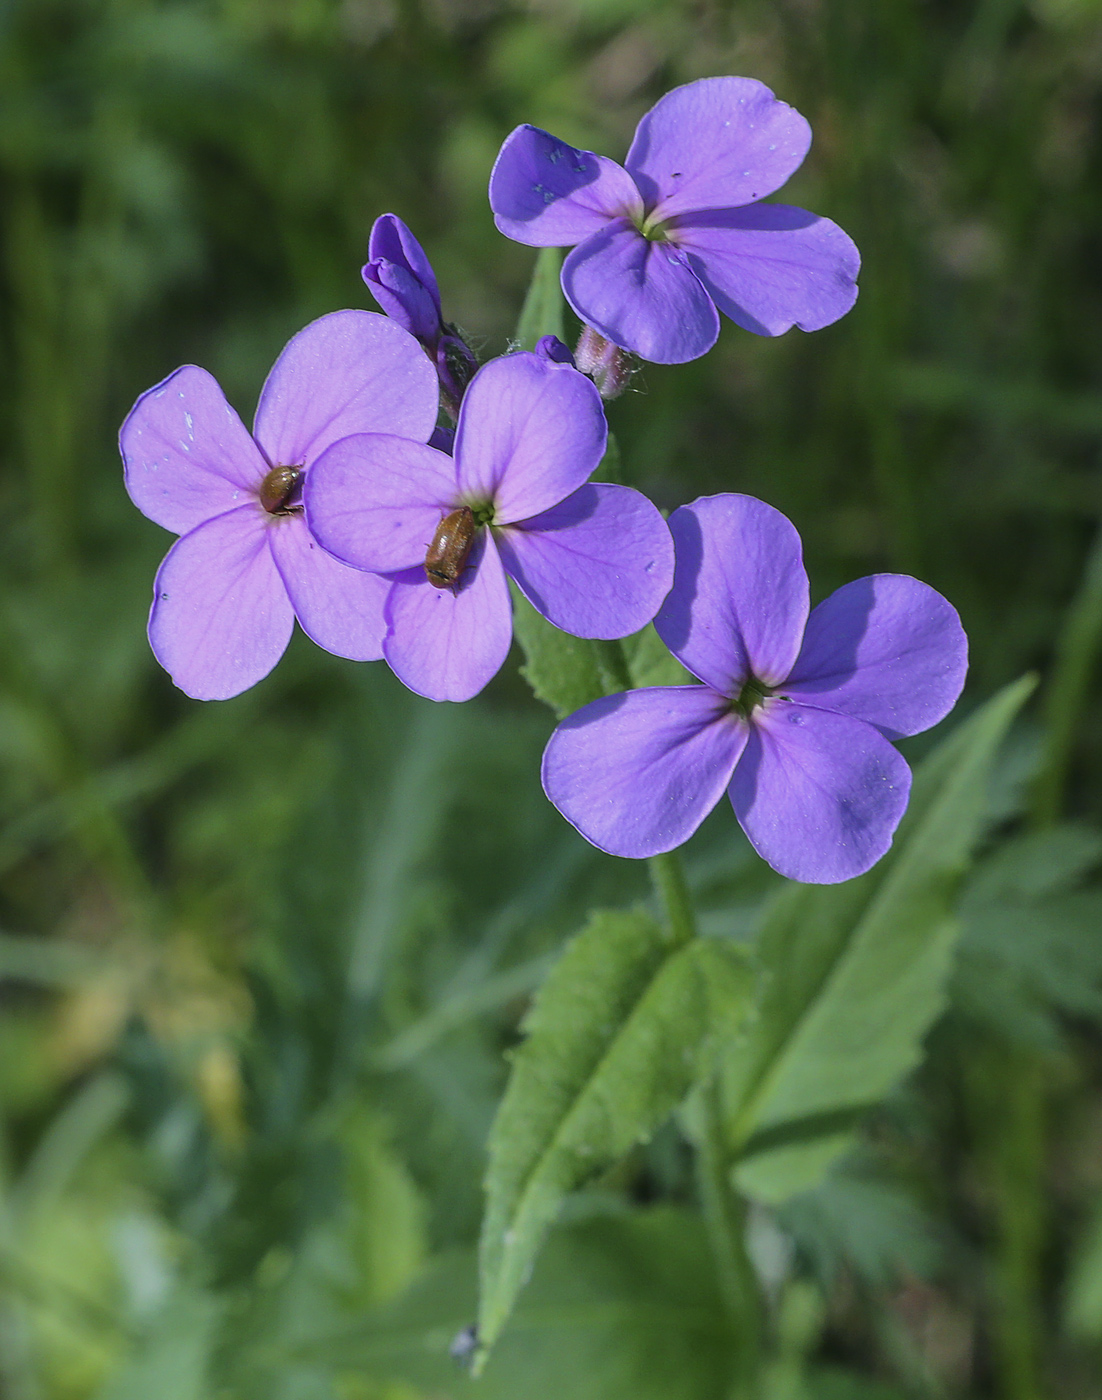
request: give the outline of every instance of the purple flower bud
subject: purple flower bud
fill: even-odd
[[[576,367],[583,373],[592,378],[603,398],[609,400],[616,398],[625,390],[634,371],[632,357],[591,327],[583,326],[576,349]]]
[[[383,258],[378,258],[367,263],[362,270],[363,280],[385,314],[426,345],[434,344],[440,333],[440,309],[428,290],[412,273],[408,268]]]
[[[534,353],[553,362],[567,364],[577,369],[574,357],[568,346],[563,343],[559,338],[553,335],[545,335],[539,339],[534,348]]]

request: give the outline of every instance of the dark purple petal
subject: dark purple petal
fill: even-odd
[[[403,220],[393,214],[388,213],[376,219],[369,238],[369,261],[384,260],[404,267],[428,293],[436,311],[436,321],[440,321],[441,305],[437,282],[431,265],[422,247]]]
[[[564,817],[592,844],[611,854],[638,859],[674,849],[689,838],[720,799],[747,741],[747,724],[731,712],[728,701],[705,686],[647,688],[598,699],[565,719],[552,735],[543,758],[542,779],[545,792]]]
[[[907,804],[912,776],[904,759],[874,727],[849,717],[774,698],[754,713],[749,742],[731,782],[730,795],[737,817],[755,849],[776,870],[789,879],[816,884],[834,884],[862,874],[886,853]]]
[[[754,79],[726,76],[699,80],[669,91],[641,120],[625,163],[655,219],[662,220],[687,211],[745,205],[766,196],[782,186],[803,161],[811,142],[810,126],[797,111],[775,98],[769,88]]]
[[[385,434],[364,434],[344,438],[327,449],[306,474],[303,498],[310,530],[323,547],[338,559],[357,568],[389,573],[422,564],[441,517],[459,504],[454,462],[446,455],[423,444]]]
[[[154,654],[178,687],[194,699],[228,699],[251,687],[269,673],[284,652],[292,631],[295,614],[269,548],[268,533],[271,520],[255,502],[202,523],[175,543],[160,567],[154,584],[154,600],[149,622],[149,638]]]
[[[638,631],[652,619],[673,580],[674,550],[669,530],[658,509],[636,490],[620,486],[588,483],[551,510],[495,534],[505,569],[536,609],[558,628],[580,637],[612,639]]]
[[[570,246],[588,237],[611,219],[641,217],[644,209],[637,188],[624,169],[609,159],[577,149],[533,125],[520,125],[505,139],[490,176],[489,197],[498,229],[509,238],[531,246]]]
[[[857,296],[855,281],[860,265],[858,250],[850,238],[834,223],[791,205],[763,204],[740,209],[704,211],[674,221],[671,233],[719,309],[746,330],[765,335],[779,335],[796,325],[806,331],[817,330],[837,320],[853,306]]]
[[[269,466],[249,433],[226,400],[216,380],[206,370],[186,365],[140,396],[123,424],[119,436],[127,490],[138,509],[157,524],[182,535],[210,517],[236,509],[255,494]]]
[[[384,608],[391,581],[347,566],[331,556],[312,537],[301,514],[275,519],[269,530],[270,549],[301,627],[314,642],[333,654],[358,661],[372,661],[382,659],[385,632]]]
[[[393,584],[386,610],[391,630],[384,643],[384,657],[401,681],[416,693],[438,701],[465,701],[478,693],[499,670],[508,653],[512,632],[511,602],[501,560],[487,530],[481,530],[475,542],[464,573],[456,587],[436,588],[429,583],[422,570],[401,575]]]
[[[468,502],[493,501],[496,524],[509,524],[530,518],[560,502],[587,480],[602,459],[607,439],[607,428],[600,396],[592,383],[572,368],[531,353],[517,353],[492,360],[478,371],[466,393],[459,416],[454,453],[461,492]]]
[[[671,243],[647,240],[629,220],[619,219],[608,224],[569,253],[563,266],[562,285],[567,299],[579,317],[616,344],[656,363],[683,363],[705,354],[717,340],[720,320],[711,299],[689,266],[685,255]]]
[[[453,454],[454,449],[455,431],[454,427],[441,425],[435,428],[429,439],[429,446],[450,456]]]
[[[440,310],[427,289],[404,266],[380,258],[367,263],[362,269],[363,280],[385,314],[421,342],[435,343],[441,331]]]
[[[967,639],[956,611],[936,590],[911,577],[885,574],[867,577],[843,586],[810,613],[800,655],[782,689],[809,705],[845,714],[874,725],[891,739],[918,733],[938,722],[953,706],[962,690],[967,668]]]
[[[345,309],[312,322],[289,342],[273,366],[261,393],[253,432],[273,465],[307,465],[331,443],[356,433],[390,433],[426,442],[435,425],[438,409],[438,389],[436,372],[418,342],[393,321],[373,312]]]
[[[674,584],[654,623],[665,644],[695,676],[725,694],[736,698],[744,682],[752,676],[767,685],[776,685],[787,676],[798,655],[809,606],[809,590],[797,531],[778,510],[752,497],[733,493],[701,498],[675,511],[669,521],[677,556]]]

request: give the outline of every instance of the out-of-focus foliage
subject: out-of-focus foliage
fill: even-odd
[[[854,236],[865,258],[858,307],[828,331],[765,341],[725,326],[717,351],[691,366],[643,368],[610,411],[624,479],[671,507],[706,491],[747,490],[781,507],[802,530],[816,595],[875,569],[917,572],[958,604],[973,645],[968,709],[1029,666],[1042,671],[1042,701],[999,762],[986,846],[960,901],[961,939],[948,1012],[928,1039],[928,1060],[861,1124],[858,1147],[811,1190],[750,1214],[747,1238],[769,1305],[764,1382],[769,1399],[1095,1395],[1102,1352],[1102,919],[1102,732],[1099,445],[1102,434],[1101,8],[1092,0],[768,0],[11,0],[0,9],[0,765],[0,1392],[6,1400],[407,1400],[440,1395],[721,1397],[731,1336],[702,1232],[686,1134],[670,1123],[568,1205],[480,1382],[446,1358],[454,1334],[472,1320],[486,1139],[525,1009],[589,907],[644,899],[641,871],[590,850],[543,801],[535,774],[551,720],[510,666],[479,701],[458,709],[409,698],[385,671],[327,658],[299,636],[271,678],[238,700],[204,707],[176,693],[150,657],[143,631],[153,570],[170,541],[126,500],[113,435],[136,395],[187,360],[213,370],[245,415],[279,346],[313,315],[371,301],[357,276],[374,216],[397,211],[427,246],[452,318],[488,357],[512,337],[535,256],[495,234],[484,189],[500,140],[522,120],[619,158],[640,115],[668,86],[714,72],[759,76],[812,120],[815,148],[782,197],[830,215]],[[719,809],[686,852],[706,935],[749,941],[776,883]]]

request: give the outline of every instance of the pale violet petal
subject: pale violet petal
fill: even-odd
[[[747,740],[747,725],[731,712],[728,700],[704,686],[647,688],[602,698],[573,713],[557,727],[546,748],[542,766],[543,789],[562,815],[593,845],[614,855],[639,859],[671,850],[686,842],[723,795]]]

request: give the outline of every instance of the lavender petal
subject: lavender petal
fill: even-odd
[[[459,505],[455,466],[449,456],[429,446],[387,434],[361,434],[347,437],[327,448],[306,474],[303,497],[308,524],[315,538],[336,558],[353,567],[381,572],[394,572],[421,564],[441,518]]]
[[[532,246],[570,246],[590,236],[611,219],[642,217],[643,207],[639,193],[629,175],[616,163],[595,153],[579,150],[533,125],[521,125],[505,139],[490,176],[489,197],[498,230],[511,239]]]
[[[557,627],[579,637],[612,639],[636,632],[651,620],[673,582],[674,552],[669,530],[658,509],[637,491],[625,487],[590,483],[580,488],[554,508],[495,535],[505,569],[536,609]]]
[[[798,533],[778,510],[750,496],[726,493],[700,499],[675,511],[669,521],[677,556],[674,584],[654,623],[665,644],[694,675],[721,692],[734,698],[751,675],[767,685],[777,685],[787,676],[798,655],[809,606],[809,590]]]
[[[460,488],[465,499],[494,503],[494,524],[503,525],[525,520],[559,503],[587,480],[601,460],[608,437],[601,397],[592,383],[573,368],[532,353],[518,353],[492,360],[478,371],[465,394],[459,416],[454,452]]]
[[[419,343],[396,323],[377,313],[349,309],[324,316],[304,328],[288,343],[273,367],[262,390],[253,431],[272,465],[307,465],[333,442],[355,433],[392,433],[425,443],[434,428],[438,409],[437,375]]]
[[[858,251],[851,239],[833,222],[792,206],[765,203],[740,209],[712,210],[675,220],[671,232],[719,310],[747,330],[767,336],[780,335],[795,325],[808,332],[830,325],[851,309],[857,297],[856,277],[861,263]]]
[[[356,661],[374,661],[382,658],[385,632],[384,608],[391,581],[343,564],[326,552],[311,535],[301,514],[275,520],[269,530],[269,546],[299,623],[315,643],[330,653]]]
[[[641,120],[625,164],[658,221],[693,210],[740,206],[756,201],[780,188],[801,164],[811,143],[811,131],[807,121],[791,107],[777,99],[766,85],[749,78],[726,76],[698,80],[669,91]]]
[[[849,715],[875,726],[891,739],[922,732],[945,716],[958,699],[966,676],[968,643],[956,610],[934,588],[907,576],[881,574],[844,585],[811,612],[799,658],[782,689],[805,704]]]
[[[175,543],[157,573],[148,634],[154,654],[178,687],[193,698],[205,700],[228,699],[251,687],[269,673],[285,650],[293,628],[294,611],[268,546],[269,517],[255,502],[204,522]]]
[[[748,745],[731,783],[730,798],[741,825],[758,853],[784,877],[806,883],[833,884],[861,875],[886,853],[907,804],[912,776],[904,759],[873,726],[847,716],[773,699],[755,712]]]
[[[730,712],[728,700],[705,686],[647,688],[598,699],[567,718],[554,732],[545,751],[541,773],[545,793],[566,819],[592,844],[611,854],[638,859],[674,849],[689,838],[720,799],[747,741],[747,724]]]
[[[508,653],[512,632],[511,604],[500,558],[488,531],[481,530],[457,586],[438,589],[429,583],[422,569],[403,574],[394,581],[386,609],[390,629],[384,644],[384,657],[401,681],[416,693],[437,701],[464,701],[476,695],[500,669]]]
[[[647,240],[627,219],[617,219],[584,241],[566,257],[561,275],[564,294],[579,318],[619,346],[655,363],[682,363],[704,355],[714,344],[719,334],[719,318],[712,301],[682,253],[672,243]]]
[[[153,522],[182,535],[209,518],[235,509],[255,494],[269,466],[246,428],[226,400],[216,380],[206,370],[185,365],[141,396],[122,425],[119,442],[124,462],[126,488],[138,509]]]

